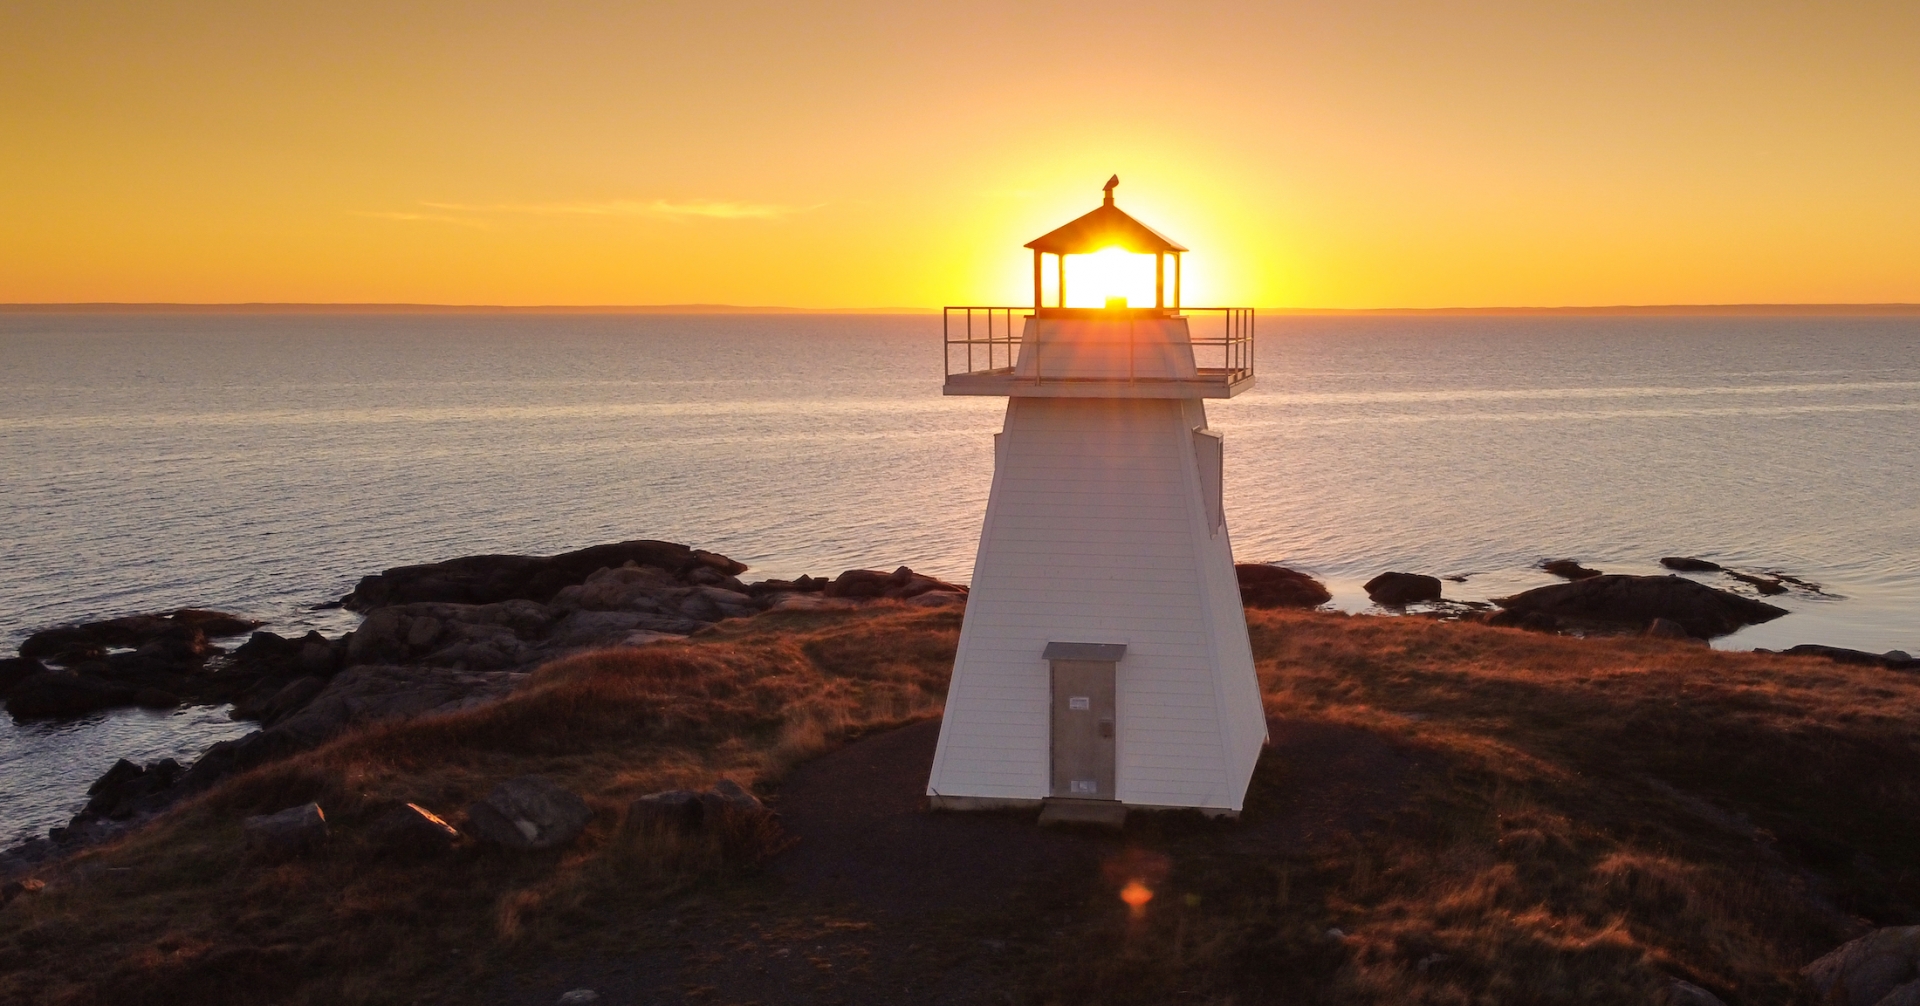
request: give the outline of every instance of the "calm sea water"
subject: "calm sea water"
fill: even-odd
[[[632,537],[690,542],[752,563],[755,578],[903,564],[950,579],[968,579],[1003,400],[942,398],[937,316],[0,315],[0,639],[8,651],[35,626],[195,604],[251,613],[283,633],[351,628],[352,616],[308,611],[379,568],[486,551],[546,553]],[[1272,318],[1261,320],[1257,391],[1207,407],[1227,443],[1226,499],[1238,557],[1303,567],[1329,581],[1342,608],[1366,609],[1359,583],[1386,569],[1469,576],[1449,596],[1476,600],[1551,581],[1532,565],[1565,556],[1614,572],[1656,572],[1658,556],[1687,553],[1818,581],[1837,597],[1785,597],[1794,614],[1718,642],[1735,648],[1811,642],[1920,652],[1920,318]],[[121,755],[190,757],[210,742],[245,731],[212,709],[161,715],[128,711],[57,726],[0,724],[0,842],[63,822],[89,782]]]

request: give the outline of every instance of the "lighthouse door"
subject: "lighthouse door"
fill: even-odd
[[[1050,659],[1052,686],[1051,744],[1051,795],[1057,798],[1115,800],[1116,726],[1116,662],[1111,660]]]

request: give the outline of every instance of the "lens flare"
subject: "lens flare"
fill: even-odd
[[[1132,917],[1137,918],[1144,916],[1147,904],[1154,898],[1154,892],[1139,880],[1135,879],[1128,882],[1120,892],[1120,899],[1128,905]]]

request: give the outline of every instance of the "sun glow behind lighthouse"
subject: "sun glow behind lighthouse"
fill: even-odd
[[[1121,297],[1131,306],[1152,306],[1155,294],[1154,256],[1130,253],[1114,246],[1093,254],[1069,256],[1066,265],[1068,307],[1098,308],[1107,306],[1110,298]]]

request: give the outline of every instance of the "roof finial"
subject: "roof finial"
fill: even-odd
[[[1114,200],[1113,191],[1119,183],[1118,174],[1114,174],[1103,187],[1104,192],[1103,205],[1109,207],[1114,206]]]

